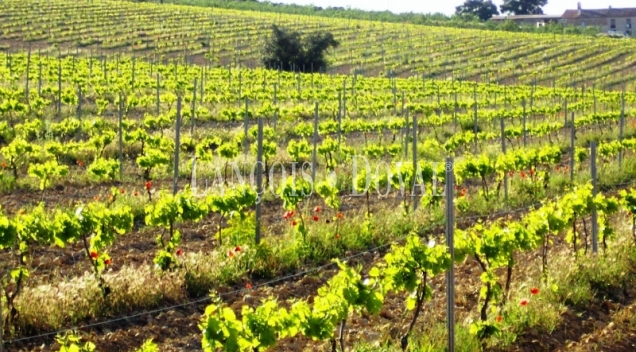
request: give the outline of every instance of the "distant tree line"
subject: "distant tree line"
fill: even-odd
[[[486,21],[496,15],[503,13],[507,13],[517,15],[524,15],[543,14],[542,6],[547,5],[548,0],[504,0],[503,4],[499,8],[490,0],[465,0],[464,4],[456,7],[456,15],[472,15],[477,17],[481,21]]]

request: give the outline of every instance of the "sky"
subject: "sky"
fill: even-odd
[[[280,3],[321,6],[322,7],[335,6],[356,8],[366,10],[376,10],[380,11],[387,10],[398,13],[403,12],[430,13],[435,13],[440,12],[449,15],[454,13],[455,7],[462,4],[465,0],[269,0],[272,2]],[[636,7],[636,0],[580,0],[583,9],[594,9],[607,8],[611,5],[613,8],[628,7]],[[577,0],[548,0],[548,4],[544,8],[544,13],[549,14],[560,15],[567,9],[577,9]],[[501,5],[504,0],[494,0],[495,5]]]

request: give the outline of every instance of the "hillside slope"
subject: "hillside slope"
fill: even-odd
[[[170,5],[163,5],[104,0],[80,3],[64,0],[41,1],[37,0],[8,0],[0,3],[0,50],[37,49],[58,53],[51,46],[58,48],[63,55],[69,52],[95,56],[122,53],[158,60],[186,57],[190,63],[224,65],[232,63],[250,67],[259,66],[262,45],[273,23],[310,33],[319,30],[331,31],[342,44],[330,57],[333,64],[328,72],[347,73],[357,70],[366,75],[394,73],[400,76],[422,75],[432,78],[447,78],[454,74],[456,78],[507,83],[537,83],[547,85],[567,86],[593,85],[608,88],[619,88],[624,81],[633,81],[636,64],[636,42],[629,40],[486,31],[339,19],[296,15],[287,15]]]

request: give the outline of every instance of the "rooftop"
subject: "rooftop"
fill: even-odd
[[[494,16],[493,15],[492,20],[514,20],[531,19],[535,19],[539,20],[544,19],[559,19],[562,17],[559,15],[550,15],[540,14],[538,15],[513,15],[505,16],[507,15],[499,16]]]
[[[604,9],[586,9],[566,10],[561,18],[567,19],[586,18],[595,18],[618,17],[636,17],[636,8],[606,8]]]

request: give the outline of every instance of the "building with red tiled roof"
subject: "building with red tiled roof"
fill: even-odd
[[[583,9],[581,3],[579,2],[576,10],[566,10],[561,16],[555,15],[523,15],[501,16],[493,16],[492,21],[498,21],[511,20],[520,23],[529,23],[541,26],[551,22],[559,22],[567,25],[600,27],[602,32],[615,35],[622,35],[634,37],[636,34],[633,29],[633,25],[636,25],[636,8],[614,8],[610,7],[603,9]]]

